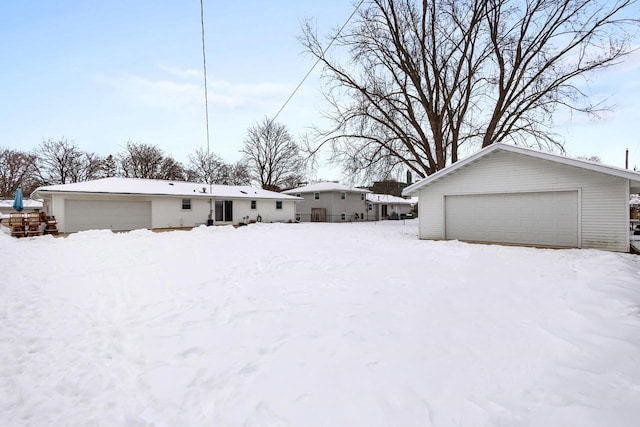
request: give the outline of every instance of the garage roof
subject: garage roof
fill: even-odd
[[[640,192],[640,173],[625,169],[556,154],[510,145],[499,143],[494,143],[472,155],[449,166],[417,182],[403,190],[403,195],[417,195],[419,190],[443,178],[449,174],[465,167],[471,164],[485,156],[498,151],[505,151],[538,158],[614,176],[630,180],[631,193]]]
[[[303,200],[296,197],[248,186],[212,185],[210,190],[209,184],[161,180],[111,177],[101,179],[76,183],[45,186],[36,189],[30,196],[40,198],[47,194],[58,193],[99,194],[154,195],[169,196],[219,198],[238,199],[267,199],[290,200]]]

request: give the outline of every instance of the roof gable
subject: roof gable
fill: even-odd
[[[499,143],[495,143],[483,149],[472,155],[449,166],[423,179],[404,189],[402,195],[415,195],[423,188],[444,178],[451,173],[460,170],[486,156],[497,151],[504,151],[555,162],[561,164],[567,165],[622,178],[629,179],[634,187],[640,187],[640,173],[624,169],[560,155],[516,146]]]

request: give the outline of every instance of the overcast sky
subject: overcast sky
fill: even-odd
[[[44,139],[65,137],[76,142],[81,149],[103,155],[116,154],[128,140],[157,145],[183,163],[195,148],[206,145],[204,114],[199,0],[127,1],[34,0],[29,2],[1,2],[0,7],[0,81],[2,85],[0,108],[0,146],[30,151]],[[248,127],[266,116],[273,116],[313,64],[296,39],[303,19],[309,17],[316,21],[322,34],[342,24],[352,12],[353,6],[350,0],[301,1],[297,0],[247,0],[240,2],[205,1],[205,15],[211,139],[211,149],[229,162],[240,159],[239,149]],[[606,98],[615,109],[596,122],[583,116],[557,117],[557,131],[566,138],[566,149],[570,155],[597,155],[607,164],[624,167],[624,150],[629,147],[631,167],[640,164],[640,54],[636,54],[623,64],[596,76],[588,84],[594,94]],[[278,118],[295,135],[305,132],[310,125],[321,122],[322,101],[317,70]],[[323,169],[316,178],[340,179],[337,170]]]

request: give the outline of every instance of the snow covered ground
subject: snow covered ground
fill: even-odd
[[[640,265],[638,256],[586,250],[546,250],[418,240],[416,221],[348,224],[257,224],[241,228],[217,227],[162,233],[144,231],[116,234],[106,231],[83,232],[64,238],[42,237],[15,240],[0,232],[0,425],[185,426],[596,426],[637,427],[640,421]]]

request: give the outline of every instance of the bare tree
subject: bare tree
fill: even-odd
[[[169,156],[166,156],[163,160],[161,164],[159,174],[157,178],[167,180],[179,180],[181,181],[185,179],[185,172],[184,168],[181,163]]]
[[[220,170],[219,179],[217,183],[227,185],[251,185],[251,173],[248,165],[242,161],[239,161],[233,164],[224,164]]]
[[[73,183],[87,180],[94,179],[100,176],[100,167],[101,159],[93,153],[89,153],[81,151],[75,142],[63,138],[59,140],[49,139],[41,143],[35,150],[38,180],[44,185]]]
[[[117,156],[120,169],[124,177],[135,178],[178,180],[184,180],[184,169],[182,165],[171,157],[166,155],[158,146],[128,141],[125,147]]]
[[[194,181],[211,184],[215,184],[219,183],[220,171],[224,164],[224,163],[221,157],[214,153],[209,152],[198,146],[193,153],[188,155],[189,163],[188,181]]]
[[[70,172],[70,176],[71,182],[80,182],[99,178],[103,176],[103,171],[102,167],[104,159],[94,153],[82,152],[78,160],[77,167],[72,169]]]
[[[578,85],[579,79],[619,62],[631,51],[631,41],[639,24],[636,0],[422,0],[371,0],[358,10],[357,20],[336,36],[334,46],[345,48],[346,62],[329,56],[312,26],[306,23],[300,39],[306,50],[322,63],[327,84],[325,94],[330,106],[327,116],[333,123],[332,129],[322,131],[320,144],[309,147],[313,154],[325,143],[331,147],[333,161],[342,164],[347,173],[385,177],[391,172],[407,168],[423,178],[458,160],[460,148],[466,145],[469,152],[499,141],[562,150],[562,143],[552,131],[552,117],[558,106],[585,113],[596,113],[602,106],[593,102]]]
[[[10,149],[1,148],[0,151],[0,198],[13,198],[18,187],[22,187],[25,194],[29,194],[37,187],[36,172],[36,156],[33,154]]]
[[[234,185],[250,185],[251,179],[247,165],[241,161],[231,164],[226,163],[220,156],[214,153],[208,153],[203,148],[199,147],[193,153],[188,156],[189,162],[189,167],[185,172],[188,181],[192,181],[215,184]]]
[[[304,161],[300,153],[300,149],[293,139],[285,126],[274,122],[265,117],[263,121],[250,127],[241,151],[244,155],[243,160],[249,168],[252,180],[265,189],[279,191],[293,175],[298,179],[304,172]]]

